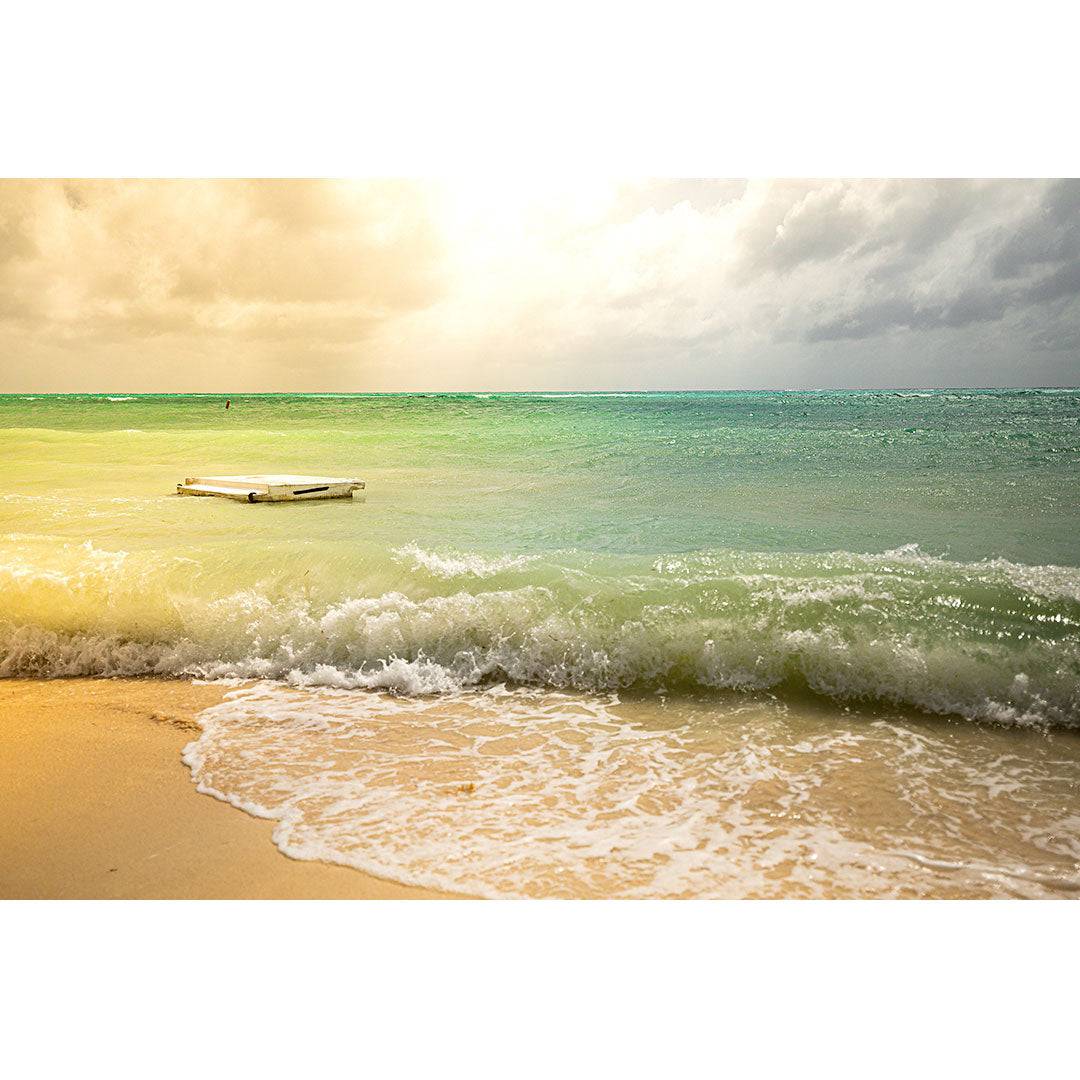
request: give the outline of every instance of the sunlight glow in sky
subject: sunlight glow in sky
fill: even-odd
[[[751,388],[923,385],[1074,385],[1080,377],[1080,183],[1064,181],[715,181],[490,176],[429,181],[0,181],[0,391],[128,390],[141,391]]]

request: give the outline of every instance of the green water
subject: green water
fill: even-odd
[[[221,396],[8,396],[0,400],[0,436],[7,480],[0,502],[5,673],[225,674],[434,691],[500,682],[579,689],[791,688],[985,719],[1070,725],[1077,719],[1080,637],[1080,391],[898,391],[775,393],[236,396],[226,413]],[[369,484],[364,501],[254,507],[172,494],[185,474],[288,472],[361,476]]]
[[[899,391],[794,393],[234,396],[228,413],[221,396],[11,396],[0,398],[0,675],[190,675],[260,680],[200,719],[205,731],[186,756],[203,789],[281,823],[274,839],[289,855],[340,862],[402,880],[489,895],[1073,895],[1080,873],[1080,391]],[[363,500],[271,505],[176,497],[174,485],[188,475],[262,472],[359,476],[369,484]]]
[[[565,395],[271,395],[235,398],[227,415],[221,397],[141,396],[122,401],[84,395],[0,398],[5,458],[21,471],[14,491],[72,491],[93,503],[104,496],[166,494],[184,472],[302,471],[363,473],[370,486],[367,513],[344,526],[349,536],[394,545],[407,541],[502,554],[566,549],[623,554],[668,554],[715,549],[788,552],[831,551],[876,552],[915,542],[925,552],[964,561],[996,556],[1030,564],[1080,565],[1076,507],[1080,458],[1080,391],[900,391],[870,392]],[[178,517],[196,533],[207,523],[187,506]]]

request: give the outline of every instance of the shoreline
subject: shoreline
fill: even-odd
[[[612,791],[589,788],[609,814],[624,793],[620,777],[665,821],[677,808],[664,803],[664,790],[634,786],[657,763],[650,755],[654,733],[687,723],[695,734],[691,753],[725,764],[723,776],[675,770],[672,799],[692,780],[700,806],[724,833],[729,805],[771,830],[761,843],[730,847],[725,856],[738,872],[714,880],[705,894],[733,898],[974,898],[1075,896],[1077,867],[1056,842],[1063,807],[1071,804],[1080,760],[1080,732],[1049,733],[924,717],[858,718],[808,703],[778,710],[760,702],[708,715],[695,713],[695,705],[649,701],[624,702],[618,716],[645,738],[638,755],[632,743],[618,743],[617,772],[605,774]],[[0,679],[0,899],[464,899],[480,891],[467,875],[456,894],[408,884],[345,865],[289,857],[271,839],[278,821],[251,815],[237,805],[198,791],[181,752],[203,730],[195,717],[223,700],[235,686],[156,677],[70,679]],[[313,742],[315,760],[334,752],[361,772],[370,766],[354,739],[403,760],[405,785],[423,780],[454,793],[481,789],[475,814],[504,813],[490,798],[505,789],[509,744],[518,736],[496,714],[463,707],[387,711],[337,717],[330,702],[326,719],[344,741],[339,748]],[[364,838],[391,851],[415,838],[431,844],[430,821],[391,800],[367,816]],[[540,737],[548,766],[575,783],[575,753],[593,746],[599,721],[594,716],[569,747],[556,731]],[[628,894],[614,862],[611,881],[581,876],[571,891],[565,878],[528,893],[536,896],[611,897]],[[473,817],[454,815],[454,794],[440,840],[451,863],[462,843],[474,855],[483,848]],[[241,711],[236,729],[207,727],[210,745],[234,729],[239,742],[225,745],[224,761],[244,759],[245,722]],[[762,733],[771,763],[764,769],[742,757],[747,732]],[[420,773],[413,759],[433,723],[445,735]],[[927,799],[946,810],[948,833],[911,813]],[[515,837],[544,809],[534,795],[514,812]],[[548,859],[548,877],[580,864],[570,848]],[[501,746],[489,759],[462,753],[476,737]],[[828,858],[831,846],[855,845],[854,854],[818,864],[819,847]],[[290,736],[271,725],[255,739],[276,738],[287,757]],[[639,834],[611,827],[610,844],[636,842]],[[660,896],[701,896],[701,890],[659,891]],[[881,830],[899,839],[882,847]]]
[[[221,700],[229,687],[165,678],[101,679],[79,677],[64,679],[2,679],[0,689],[0,899],[431,899],[459,897],[378,878],[351,868],[286,857],[270,841],[275,822],[258,819],[196,790],[180,752],[200,731],[195,714]]]

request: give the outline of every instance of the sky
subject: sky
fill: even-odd
[[[488,176],[435,180],[207,181],[0,181],[0,392],[185,392],[597,389],[757,389],[919,386],[1056,386],[1080,384],[1080,181],[768,180],[626,180]]]

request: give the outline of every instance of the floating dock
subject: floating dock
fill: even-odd
[[[262,475],[188,477],[177,485],[177,494],[184,495],[220,497],[251,503],[268,502],[303,501],[318,499],[351,498],[354,492],[365,488],[365,482],[360,480],[328,477],[269,474]]]

